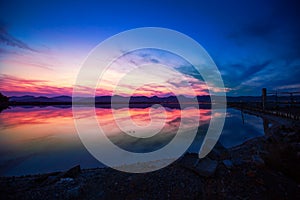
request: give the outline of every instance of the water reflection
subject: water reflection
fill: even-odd
[[[264,135],[264,131],[263,122],[262,118],[252,115],[245,113],[244,112],[241,116],[241,111],[233,109],[228,109],[227,113],[226,120],[222,133],[219,139],[223,146],[227,148],[233,147],[241,144],[249,139]]]
[[[84,168],[100,167],[104,166],[89,154],[80,141],[75,129],[71,107],[13,107],[15,108],[4,110],[0,115],[0,175],[17,175],[41,173],[68,169],[73,166],[79,164]],[[164,114],[166,121],[165,125],[161,131],[153,137],[140,139],[130,137],[122,130],[117,126],[113,116],[113,109],[117,110],[119,119],[126,120],[125,115],[126,109],[121,106],[118,108],[96,108],[96,113],[99,123],[105,132],[108,133],[107,137],[115,144],[124,149],[135,152],[150,152],[159,149],[171,141],[178,128],[183,111],[185,116],[191,116],[191,120],[196,112],[200,112],[200,124],[196,137],[188,151],[198,152],[205,134],[211,117],[209,109],[200,109],[192,108],[181,110],[177,108],[165,108]],[[244,115],[245,124],[243,125],[239,111],[229,109],[226,120],[225,126],[220,139],[221,143],[227,147],[236,145],[250,138],[263,134],[263,127],[261,119],[247,114]],[[138,125],[142,127],[145,132],[152,130],[146,128],[151,119],[149,113],[151,108],[147,107],[143,108],[130,108],[129,110],[132,120]],[[155,109],[151,111],[151,118],[161,119],[162,115],[161,110]],[[82,108],[82,118],[88,119],[90,116],[86,113],[84,108]],[[185,127],[191,126],[195,122],[186,120]],[[129,128],[128,126],[127,131],[136,131]]]

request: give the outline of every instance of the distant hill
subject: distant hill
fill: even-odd
[[[175,96],[163,97],[152,96],[152,97],[141,96],[127,97],[119,96],[115,95],[117,96],[99,96],[95,97],[95,102],[98,103],[111,103],[112,100],[117,103],[123,103],[127,102],[134,103],[178,103],[178,99],[183,102],[192,102],[192,99],[184,96],[183,95],[176,97]],[[71,103],[72,101],[72,97],[68,96],[47,97],[41,96],[38,97],[26,95],[24,96],[18,97],[14,96],[10,97],[9,101],[12,103]],[[210,102],[210,97],[208,96],[200,96],[196,98],[200,102],[206,103]],[[88,102],[89,99],[85,97],[77,97],[75,102],[82,102],[80,103]]]
[[[44,103],[53,102],[72,102],[72,97],[68,96],[59,96],[50,98],[48,97],[41,96],[37,97],[26,95],[27,96],[15,97],[16,96],[10,97],[9,101],[12,102],[46,102]]]
[[[9,98],[5,96],[1,93],[0,94],[0,112],[5,109],[8,108],[9,104]]]
[[[165,97],[160,97],[154,96],[150,97],[142,96],[124,97],[115,95],[117,96],[95,96],[95,103],[111,103],[112,98],[115,103],[126,103],[124,102],[137,103],[179,103],[178,99],[183,102],[192,102],[192,99],[181,95],[177,97],[173,96]],[[72,103],[72,97],[68,96],[47,97],[41,96],[38,97],[26,95],[25,96],[17,97],[13,96],[9,98],[9,102],[13,104],[14,103],[18,104],[19,103],[28,103],[26,104],[35,103],[35,104],[42,103],[57,104],[61,103],[70,104]],[[243,96],[235,97],[227,96],[227,102],[261,102],[261,96]],[[211,97],[207,95],[205,96],[198,96],[197,99],[199,103],[211,103]],[[290,96],[281,96],[277,98],[277,102],[288,102],[292,100]],[[77,97],[76,102],[82,103],[87,102],[89,99],[85,97]],[[276,96],[268,96],[267,99],[268,102],[276,102]],[[300,102],[300,95],[292,97],[294,102]],[[218,103],[218,96],[214,96]]]

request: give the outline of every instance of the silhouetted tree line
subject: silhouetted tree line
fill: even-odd
[[[9,102],[9,98],[5,96],[1,93],[0,94],[0,102],[3,103],[8,103]]]
[[[8,108],[9,104],[9,98],[5,96],[1,93],[0,94],[0,112],[5,109]]]

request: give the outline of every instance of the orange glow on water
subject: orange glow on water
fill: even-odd
[[[54,134],[72,134],[76,133],[74,125],[73,117],[71,108],[53,108],[55,107],[39,108],[35,107],[30,109],[26,108],[18,108],[20,107],[7,110],[0,114],[1,131],[2,137],[5,133],[7,137],[11,138],[15,141],[22,141],[30,139],[48,136]],[[161,118],[162,111],[161,109],[145,108],[130,108],[129,113],[132,120],[139,126],[147,126],[152,118]],[[181,119],[182,112],[184,112],[185,116],[194,116],[196,112],[200,112],[200,120],[201,124],[210,122],[210,110],[201,109],[197,111],[197,109],[189,109],[185,110],[173,109],[165,109],[166,121],[166,126],[177,119]],[[112,109],[96,108],[96,113],[98,121],[102,128],[108,131],[108,133],[117,134],[119,130],[115,121],[115,117],[113,114]],[[123,108],[117,110],[119,118],[127,115],[127,109]]]

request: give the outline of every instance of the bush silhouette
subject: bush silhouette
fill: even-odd
[[[3,103],[8,103],[9,99],[9,98],[5,96],[1,93],[0,94],[0,102]]]

